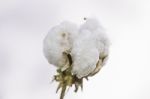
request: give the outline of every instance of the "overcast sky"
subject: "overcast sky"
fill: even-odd
[[[56,25],[65,20],[68,20],[76,23],[77,24],[81,24],[84,17],[94,17],[98,19],[105,28],[109,37],[111,41],[110,56],[108,61],[105,67],[95,76],[84,82],[84,92],[79,91],[76,95],[71,88],[66,94],[65,99],[131,99],[150,99],[150,40],[150,0],[0,0],[0,99],[59,99],[59,94],[55,94],[57,83],[50,83],[53,75],[55,74],[55,70],[56,68],[49,64],[45,58],[42,51],[42,43],[45,36],[52,26]]]

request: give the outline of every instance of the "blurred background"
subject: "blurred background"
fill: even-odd
[[[65,99],[92,99],[90,98],[99,99],[150,99],[150,31],[150,0],[0,0],[0,99],[59,99],[59,94],[56,94],[55,92],[57,85],[56,83],[51,83],[52,77],[55,73],[56,68],[49,64],[48,63],[43,54],[42,47],[43,40],[49,30],[52,26],[56,25],[65,20],[68,20],[80,24],[84,22],[83,19],[85,17],[93,17],[97,18],[106,29],[108,35],[111,41],[110,56],[108,61],[105,67],[95,76],[84,82],[84,91],[79,91],[76,95],[71,88],[66,94]]]

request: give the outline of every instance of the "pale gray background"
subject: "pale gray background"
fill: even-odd
[[[65,99],[150,99],[150,40],[150,0],[0,0],[0,99],[59,99],[59,94],[55,94],[57,83],[50,83],[51,78],[55,72],[55,68],[49,64],[44,57],[42,51],[42,43],[43,39],[51,27],[58,24],[64,20],[69,20],[78,24],[81,24],[83,21],[83,17],[95,17],[99,19],[101,23],[106,29],[112,43],[110,51],[110,57],[106,65],[99,74],[84,83],[84,91],[82,92],[80,91],[76,94],[71,90],[67,93]]]

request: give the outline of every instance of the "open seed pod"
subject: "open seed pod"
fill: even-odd
[[[108,54],[109,42],[104,30],[96,19],[86,19],[86,22],[79,27],[79,28],[74,24],[70,22],[64,22],[52,28],[44,40],[44,52],[45,56],[49,62],[57,67],[57,74],[55,75],[54,76],[53,80],[57,82],[58,82],[58,87],[56,91],[57,93],[61,88],[61,92],[60,99],[64,99],[66,89],[70,87],[75,86],[75,90],[73,91],[77,92],[79,88],[83,89],[83,79],[88,79],[88,77],[92,77],[93,76],[100,71],[103,66],[108,58]]]

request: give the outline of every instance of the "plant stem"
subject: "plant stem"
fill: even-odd
[[[68,86],[64,85],[63,85],[60,97],[60,99],[64,99],[66,87]]]

